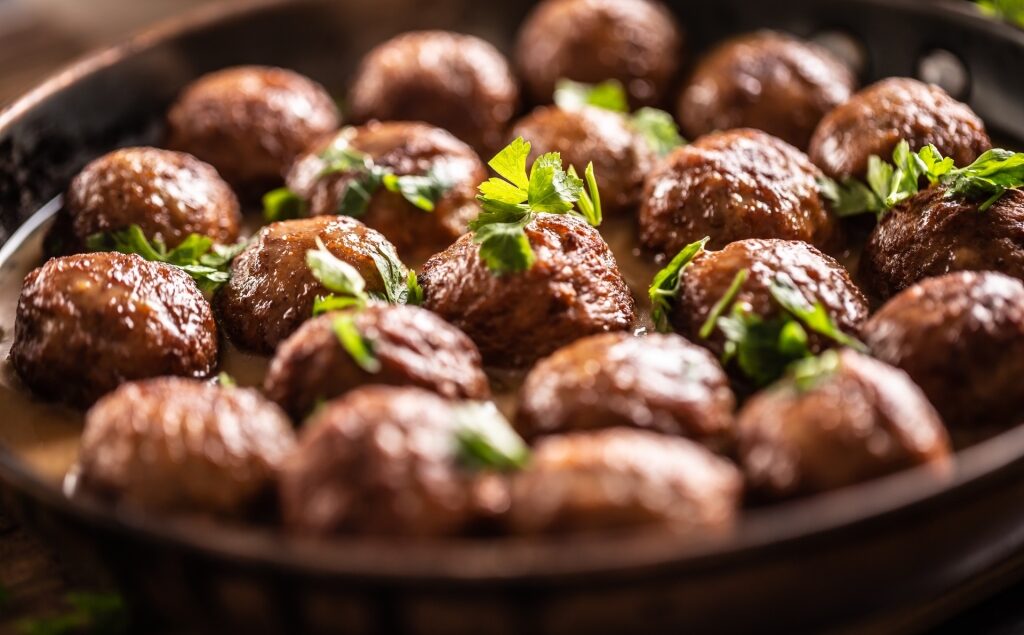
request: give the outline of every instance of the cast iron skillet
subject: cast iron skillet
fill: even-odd
[[[219,632],[472,633],[610,633],[799,632],[854,623],[895,628],[918,621],[904,607],[926,605],[968,584],[1013,578],[1024,539],[1024,435],[1024,426],[961,452],[954,480],[941,485],[914,471],[816,498],[749,513],[734,538],[697,544],[663,536],[637,534],[588,538],[403,543],[354,538],[319,544],[284,539],[272,531],[168,521],[65,499],[54,484],[35,475],[9,451],[0,448],[0,472],[6,504],[68,555],[110,572],[141,614],[161,623],[171,619]],[[474,0],[344,0],[340,2],[278,2],[207,11],[166,25],[83,61],[52,78],[0,114],[0,240],[5,241],[36,210],[61,192],[72,175],[87,161],[119,145],[156,142],[167,104],[184,84],[207,71],[238,63],[272,63],[305,72],[341,94],[360,54],[388,36],[414,28],[447,28],[478,34],[506,49],[530,3],[524,0],[481,2]],[[829,32],[847,32],[866,52],[862,81],[893,75],[920,75],[922,60],[939,47],[960,58],[969,75],[961,94],[1001,139],[1024,140],[1024,83],[1015,80],[1024,64],[1024,32],[980,18],[964,4],[883,0],[719,0],[696,3],[669,0],[688,31],[690,55],[731,34],[769,26],[808,36]]]

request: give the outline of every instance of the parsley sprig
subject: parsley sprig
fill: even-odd
[[[660,332],[666,332],[670,331],[668,316],[673,304],[679,293],[682,274],[692,261],[704,248],[710,237],[706,237],[684,247],[668,264],[655,275],[648,289],[648,293],[652,308],[651,316],[656,328]]]
[[[492,402],[463,402],[453,406],[456,423],[456,456],[462,465],[470,469],[481,470],[513,471],[523,467],[528,463],[530,454],[527,446]]]

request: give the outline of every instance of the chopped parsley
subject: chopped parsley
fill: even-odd
[[[453,406],[456,422],[456,455],[460,463],[469,469],[482,470],[513,471],[524,467],[529,461],[529,451],[528,447],[493,404],[485,402],[464,402]]]
[[[355,322],[355,315],[351,313],[343,313],[333,318],[332,327],[339,343],[358,366],[368,373],[375,374],[381,370],[381,363],[375,354],[373,342],[360,332]]]
[[[668,332],[670,328],[668,322],[668,317],[673,303],[678,297],[683,272],[692,261],[704,248],[710,237],[706,237],[684,247],[671,261],[654,276],[648,290],[648,294],[652,307],[651,316],[656,328],[660,332]]]

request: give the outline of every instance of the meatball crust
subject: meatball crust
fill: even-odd
[[[621,114],[587,106],[575,112],[552,106],[538,108],[517,123],[511,136],[522,137],[531,143],[530,165],[543,153],[559,152],[564,162],[574,167],[581,176],[588,163],[593,161],[595,174],[599,180],[602,203],[609,214],[632,213],[639,206],[644,180],[658,159],[645,140]]]
[[[162,241],[171,249],[193,233],[207,236],[219,243],[231,243],[238,239],[241,215],[238,199],[213,167],[188,154],[149,147],[134,147],[113,151],[89,163],[72,181],[66,193],[65,204],[57,221],[64,227],[56,229],[71,239],[64,250],[83,251],[88,237],[101,232],[115,232],[137,224],[149,239]]]
[[[760,496],[776,499],[822,492],[858,483],[920,465],[930,465],[938,474],[947,470],[950,453],[948,435],[938,416],[921,391],[904,372],[849,349],[825,354],[836,356],[836,367],[805,387],[788,377],[750,399],[739,413],[737,427],[740,460],[750,489]]]
[[[253,389],[229,388],[188,379],[166,377],[125,384],[96,403],[87,413],[78,466],[78,488],[152,511],[207,514],[230,517],[246,516],[272,492],[278,469],[295,444],[294,433],[284,413]]]
[[[198,378],[208,376],[217,366],[218,345],[217,331],[210,306],[190,276],[177,267],[119,253],[95,253],[53,258],[26,276],[17,307],[14,340],[9,358],[21,379],[40,396],[85,407],[126,381],[170,374]]]
[[[872,292],[885,299],[924,278],[961,270],[995,270],[1024,280],[1024,190],[1008,190],[998,201],[985,211],[980,211],[978,202],[967,201],[959,197],[947,197],[945,188],[938,186],[924,191],[895,207],[876,226],[865,247],[861,260],[861,274]]]
[[[967,165],[992,146],[981,119],[967,106],[952,98],[940,87],[909,78],[887,78],[863,89],[823,118],[815,131],[810,143],[809,154],[812,160],[829,177],[841,180],[848,178],[865,179],[868,160],[873,154],[888,160],[900,140],[908,140],[912,151],[916,151],[929,144],[935,145],[943,156],[952,157],[958,166]]]
[[[259,66],[239,66],[204,75],[186,87],[168,113],[168,147],[188,152],[212,164],[233,185],[250,187],[269,186],[280,182],[294,159],[320,138],[338,128],[340,117],[333,99],[322,86],[306,77],[285,69]]]
[[[517,109],[519,96],[517,83],[504,56],[488,42],[473,36],[443,31],[421,31],[402,34],[374,48],[363,58],[349,93],[351,115],[356,124],[375,119],[386,121],[421,121],[446,129],[487,157],[501,148],[509,124]]]
[[[339,342],[333,326],[339,314],[329,313],[308,321],[279,347],[264,381],[264,392],[297,420],[308,414],[319,401],[332,398],[365,384],[407,385],[424,387],[447,398],[482,400],[491,396],[488,381],[481,367],[480,355],[475,345],[466,335],[431,312],[414,306],[374,304],[353,315],[355,326],[363,336],[372,342],[373,352],[382,367],[373,374],[359,366]]]
[[[994,272],[958,272],[939,277],[926,279],[895,296],[866,322],[863,331],[864,341],[877,358],[902,369],[919,385],[946,422],[952,426],[972,426],[1016,424],[1024,419],[1024,301],[1024,285],[1019,280]]]
[[[746,269],[748,274],[733,301],[748,306],[753,313],[766,320],[778,317],[782,310],[770,292],[776,276],[785,276],[811,302],[821,302],[834,323],[845,333],[856,335],[869,312],[868,302],[846,271],[837,261],[808,244],[797,241],[751,239],[732,243],[719,251],[703,251],[684,270],[680,280],[680,291],[668,317],[675,331],[707,347],[719,357],[724,351],[725,339],[717,328],[706,340],[699,333],[715,305],[727,292],[739,271]],[[809,345],[815,353],[832,345],[831,341],[815,333],[809,333]]]
[[[645,184],[639,216],[640,241],[649,250],[671,257],[688,244],[709,236],[708,248],[719,249],[734,241],[752,238],[778,238],[803,241],[822,246],[833,242],[834,223],[821,198],[817,181],[821,174],[801,152],[784,142],[760,131],[744,129],[711,134],[672,152],[650,176]]]
[[[445,130],[420,123],[394,122],[372,122],[364,126],[343,129],[334,139],[326,139],[294,164],[287,178],[288,187],[306,201],[311,215],[335,214],[349,185],[359,174],[355,171],[324,171],[327,164],[321,154],[334,144],[345,145],[368,155],[375,165],[383,167],[400,176],[414,175],[421,176],[433,171],[444,174],[451,184],[436,203],[433,212],[426,212],[414,206],[397,193],[381,188],[374,193],[360,219],[368,226],[381,232],[396,246],[403,257],[421,261],[450,244],[468,230],[468,224],[480,211],[475,198],[477,185],[487,178],[486,169],[474,151]]]
[[[856,80],[849,69],[824,48],[781,33],[762,31],[733,38],[720,45],[701,60],[680,97],[677,113],[683,128],[690,137],[694,138],[719,130],[738,128],[756,128],[805,150],[818,123],[831,110],[848,99],[856,87]]]
[[[353,266],[365,280],[367,293],[380,293],[384,292],[384,281],[373,257],[389,252],[394,253],[394,248],[383,236],[354,219],[340,216],[321,216],[312,218],[284,221],[264,226],[232,262],[230,279],[216,294],[214,304],[225,330],[234,343],[244,349],[263,354],[271,354],[277,346],[310,317],[316,296],[330,293],[312,274],[306,263],[307,252],[317,249],[317,237],[333,255]]]
[[[639,526],[659,526],[678,532],[728,530],[737,515],[743,484],[738,470],[730,463],[688,439],[628,428],[612,428],[603,430],[544,437],[536,445],[529,465],[513,477],[508,522],[513,533],[531,534],[614,529]]]
[[[587,83],[598,83],[612,78],[621,82],[633,106],[657,105],[663,102],[677,73],[682,56],[682,33],[671,13],[659,2],[652,0],[547,0],[535,7],[520,29],[515,50],[516,65],[531,99],[536,103],[550,103],[557,82],[564,78]]]
[[[524,228],[537,258],[532,268],[524,272],[497,274],[491,271],[480,257],[471,234],[464,235],[450,247],[427,261],[419,278],[425,294],[423,305],[463,331],[476,343],[486,364],[501,367],[524,367],[570,342],[587,335],[629,329],[635,320],[635,304],[610,250],[598,231],[581,219],[566,215],[540,214]]]
[[[580,339],[539,362],[528,375],[522,388],[516,423],[517,430],[528,439],[547,434],[617,427],[633,427],[696,440],[716,450],[726,449],[732,430],[735,399],[725,373],[715,358],[706,350],[674,334],[655,334],[639,337],[626,333],[607,333]]]

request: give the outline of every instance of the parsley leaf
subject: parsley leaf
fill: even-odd
[[[804,392],[815,388],[819,383],[839,370],[841,363],[838,352],[832,348],[816,356],[799,360],[790,366],[789,375],[798,391]]]
[[[518,137],[491,159],[488,164],[496,173],[518,189],[525,191],[529,186],[529,180],[526,169],[527,160],[532,146],[522,138]],[[526,200],[525,195],[522,200]]]
[[[589,162],[585,170],[585,177],[586,188],[581,191],[579,200],[576,202],[579,209],[579,215],[593,227],[599,226],[603,221],[603,215],[600,194],[596,179],[592,162]],[[568,172],[573,179],[578,178],[574,167],[570,166]]]
[[[383,293],[367,292],[364,278],[355,267],[331,253],[318,236],[316,240],[317,249],[307,251],[306,263],[313,275],[332,294],[317,297],[314,302],[313,313],[317,315],[330,311],[364,307],[371,299],[394,304],[418,304],[422,299],[422,292],[414,273],[405,267],[390,244],[378,244],[370,254],[381,277],[384,288]]]
[[[281,187],[266,193],[262,198],[264,219],[268,222],[275,222],[283,220],[298,218],[306,215],[308,211],[306,202],[299,196],[287,187]]]
[[[616,112],[627,113],[629,109],[625,91],[621,83],[616,80],[609,80],[596,84],[586,84],[567,79],[562,79],[557,82],[554,94],[554,103],[563,110],[577,110],[585,106],[592,106]]]
[[[374,353],[372,341],[361,333],[355,323],[355,316],[350,313],[344,313],[335,317],[332,323],[332,327],[339,343],[347,352],[360,368],[369,373],[374,374],[381,370],[381,363]]]
[[[742,286],[746,281],[749,275],[749,270],[744,268],[738,271],[726,292],[713,306],[699,332],[699,336],[703,339],[707,339],[712,333],[716,324],[727,308],[733,304]]]
[[[866,347],[858,340],[846,334],[836,326],[822,303],[818,300],[812,305],[786,274],[779,273],[775,278],[770,287],[770,293],[777,303],[790,314],[797,319],[807,328],[814,332],[824,336],[841,345],[849,347],[862,352],[866,352]]]
[[[322,285],[333,293],[356,298],[368,299],[365,289],[365,280],[354,266],[339,258],[329,251],[319,237],[316,238],[317,249],[307,251],[306,263],[313,275]]]
[[[981,10],[987,14],[1015,24],[1020,27],[1024,27],[1024,0],[977,0],[977,3]]]
[[[499,222],[482,225],[475,230],[473,240],[480,245],[480,255],[489,269],[497,274],[529,270],[534,264],[535,256],[524,229],[533,218],[533,214],[527,213],[520,220],[512,222]]]
[[[660,332],[666,332],[670,330],[668,322],[668,315],[672,308],[672,304],[678,296],[681,282],[681,277],[685,269],[704,248],[710,237],[706,237],[684,247],[670,262],[655,275],[648,289],[648,293],[652,308],[651,316],[656,328]]]
[[[660,109],[646,107],[638,110],[632,116],[631,122],[633,126],[643,137],[651,149],[660,156],[665,156],[676,148],[687,144],[685,140],[680,134],[677,125],[670,114]]]
[[[463,402],[453,406],[456,424],[456,456],[462,465],[471,469],[485,469],[501,471],[512,471],[524,467],[529,460],[529,451],[528,447],[493,404],[488,402]]]
[[[408,272],[406,285],[407,289],[407,295],[406,304],[414,305],[417,306],[422,305],[424,298],[424,293],[423,289],[419,283],[415,271],[409,270]]]
[[[383,282],[384,287],[383,300],[392,304],[408,304],[410,289],[408,284],[410,271],[401,261],[390,243],[382,243],[376,245],[371,253],[372,258]]]

